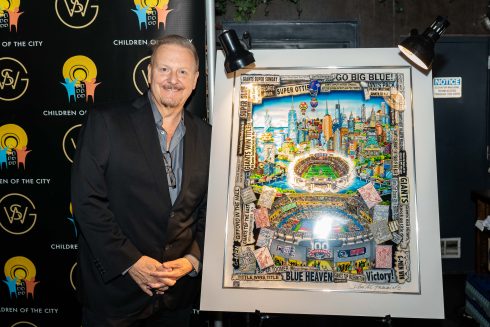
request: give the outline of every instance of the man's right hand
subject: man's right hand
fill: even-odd
[[[148,285],[158,282],[158,279],[150,275],[150,272],[155,271],[157,266],[161,266],[162,264],[156,260],[150,257],[146,256],[142,256],[128,271],[128,273],[143,291],[150,296],[153,296],[152,288]]]

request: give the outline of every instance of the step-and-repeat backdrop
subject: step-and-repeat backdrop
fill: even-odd
[[[79,130],[88,112],[95,106],[105,103],[130,100],[145,92],[148,87],[146,69],[149,62],[150,47],[155,38],[163,34],[180,34],[193,40],[200,52],[201,68],[199,85],[187,109],[202,117],[206,117],[205,96],[205,14],[204,1],[180,0],[56,0],[48,1],[0,0],[0,245],[0,325],[8,327],[80,326],[80,307],[75,296],[74,274],[76,270],[77,233],[70,201],[70,171]]]

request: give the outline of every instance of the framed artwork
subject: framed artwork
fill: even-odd
[[[296,289],[393,291],[402,292],[418,292],[418,258],[415,235],[411,235],[410,226],[415,223],[414,193],[409,190],[413,179],[413,144],[410,140],[412,125],[410,99],[410,69],[406,67],[370,68],[313,68],[263,69],[257,68],[238,77],[235,83],[240,91],[232,127],[231,172],[229,201],[229,227],[225,254],[224,287],[240,287]]]
[[[228,311],[256,311],[364,315],[391,315],[440,317],[442,311],[442,282],[433,269],[440,265],[439,240],[431,251],[421,246],[426,242],[432,243],[422,229],[438,229],[437,208],[424,213],[420,206],[420,190],[428,187],[432,200],[438,194],[433,185],[419,185],[418,170],[435,171],[435,161],[420,163],[416,154],[433,151],[427,144],[417,143],[416,95],[424,77],[401,60],[392,49],[378,49],[373,58],[385,57],[383,66],[361,54],[369,49],[335,49],[331,50],[271,50],[256,51],[257,67],[240,71],[232,76],[222,76],[223,87],[216,86],[212,149],[204,269],[201,309]],[[425,312],[404,305],[392,310],[387,296],[404,300],[430,297],[438,303],[437,311]],[[350,311],[335,301],[343,298],[351,303],[373,299],[387,305],[367,311],[357,306]],[[438,282],[435,293],[425,292],[423,282],[428,270]],[[208,297],[216,293],[229,297],[221,305]],[[290,296],[300,300],[296,305],[286,304],[280,299]],[[235,297],[253,293],[256,297],[249,303]],[[428,252],[435,265],[424,267]],[[431,98],[427,98],[424,104],[432,110]],[[433,143],[433,126],[429,135]],[[221,83],[218,72],[216,83]],[[428,155],[435,159],[435,152]]]

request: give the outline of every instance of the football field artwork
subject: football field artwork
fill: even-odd
[[[236,288],[285,289],[412,293],[420,293],[415,200],[415,180],[411,88],[411,72],[408,67],[392,67],[255,69],[236,78],[231,147],[226,246],[224,268],[224,287]]]

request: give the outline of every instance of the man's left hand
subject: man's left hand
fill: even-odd
[[[193,267],[189,260],[185,258],[180,258],[175,260],[165,262],[154,271],[149,274],[152,276],[161,279],[171,279],[175,281],[186,275],[193,270]]]
[[[169,287],[175,285],[176,281],[187,274],[192,271],[193,267],[189,260],[185,258],[180,258],[175,260],[166,262],[159,266],[155,270],[150,273],[150,276],[155,277],[161,282],[159,283],[150,283],[149,286],[156,290],[156,294],[162,295]],[[162,287],[163,284],[166,287]]]

